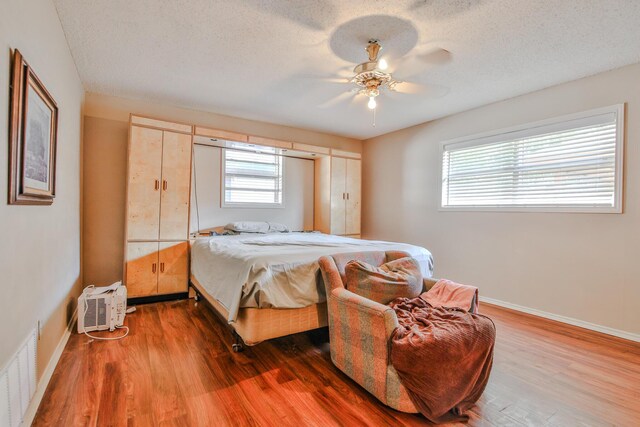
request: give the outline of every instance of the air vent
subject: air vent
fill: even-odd
[[[15,355],[11,359],[8,364],[0,373],[0,426],[5,426],[16,427],[21,425],[25,414],[33,396],[36,390],[36,374],[37,330],[34,329]]]

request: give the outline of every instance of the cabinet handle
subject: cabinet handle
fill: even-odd
[[[349,199],[349,194],[351,193],[346,193],[346,197],[348,201]]]
[[[342,195],[343,195],[343,200],[347,199],[346,198],[345,195],[344,191]]]
[[[152,273],[156,273],[156,269],[157,265],[156,263],[152,263]]]
[[[155,180],[154,189],[155,191],[159,190],[160,184],[158,179]]]
[[[167,187],[168,185],[166,180],[163,180],[163,191],[166,191],[167,189]]]
[[[160,272],[163,273],[165,269],[165,264],[166,263],[162,262],[160,264]]]

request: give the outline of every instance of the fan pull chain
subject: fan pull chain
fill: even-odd
[[[373,121],[372,126],[375,127],[376,127],[376,108],[374,108],[373,111]]]

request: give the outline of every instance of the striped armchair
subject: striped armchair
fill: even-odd
[[[389,307],[365,298],[347,290],[344,284],[346,264],[352,260],[359,260],[377,266],[393,260],[409,256],[406,252],[395,251],[367,252],[339,254],[320,258],[319,264],[327,291],[331,357],[334,364],[346,374],[385,404],[399,411],[413,413],[418,412],[409,397],[390,361],[389,341],[393,332],[398,325],[398,321],[394,311]],[[423,291],[427,290],[437,282],[426,277]]]

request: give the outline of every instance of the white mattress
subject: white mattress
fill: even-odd
[[[239,307],[278,308],[298,308],[325,301],[326,296],[317,261],[321,256],[348,252],[397,250],[406,252],[419,261],[424,277],[432,277],[433,263],[431,253],[422,247],[402,243],[362,240],[318,233],[277,233],[273,234],[218,236],[197,239],[193,244],[191,256],[191,272],[201,285],[229,311],[229,323],[235,321]]]

